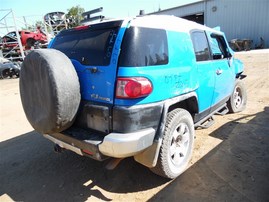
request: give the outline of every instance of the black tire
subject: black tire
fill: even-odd
[[[69,58],[59,51],[52,49],[42,49],[38,50],[34,50],[26,56],[22,65],[20,76],[20,92],[22,104],[27,118],[34,129],[39,132],[45,134],[60,132],[70,127],[74,121],[78,110],[81,98],[80,93],[80,87],[77,74]]]
[[[230,98],[227,103],[227,107],[228,107],[230,113],[235,113],[243,111],[246,107],[247,99],[247,95],[245,86],[243,81],[241,80],[237,80],[235,84],[235,86],[232,94]]]
[[[13,70],[13,76],[14,74],[16,78],[19,78],[20,76],[20,70],[16,69],[17,70]]]
[[[193,147],[195,133],[194,128],[193,120],[189,112],[183,109],[176,109],[170,112],[169,111],[166,121],[163,139],[158,159],[157,164],[154,168],[151,168],[151,171],[158,175],[168,178],[173,179],[175,178],[185,171],[191,158]]]
[[[14,69],[12,69],[10,73],[10,78],[17,78],[16,70]]]
[[[10,72],[10,71],[9,67],[8,69],[4,69],[1,73],[2,78],[4,79],[10,77],[11,79],[12,76]]]
[[[18,78],[20,77],[20,73],[18,72],[15,73],[17,79]]]
[[[30,39],[27,39],[26,43],[26,47],[25,45],[26,49],[31,49],[32,45],[33,47],[36,41],[36,40],[32,38],[28,38]]]

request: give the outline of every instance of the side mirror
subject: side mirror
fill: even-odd
[[[223,55],[218,53],[219,54],[213,54],[213,59],[215,60],[219,59],[223,59],[225,57]]]

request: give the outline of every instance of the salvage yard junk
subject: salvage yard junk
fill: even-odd
[[[45,44],[48,42],[47,39],[46,34],[42,31],[40,26],[38,26],[35,32],[28,31],[24,30],[19,31],[20,38],[22,45],[26,51],[27,50],[28,50],[38,43]],[[2,42],[0,44],[1,45],[3,49],[5,49],[9,50],[17,47],[18,45],[18,39],[15,31],[11,32],[10,32],[7,34],[2,38]]]
[[[48,37],[47,30],[43,23],[37,20],[33,25],[27,23],[26,18],[28,16],[23,16],[23,20],[19,20],[19,18],[16,18],[13,11],[10,9],[8,10],[0,10],[0,22],[3,26],[0,27],[0,33],[2,37],[0,37],[0,42],[1,56],[11,61],[18,62],[18,61],[22,62],[25,56],[29,50],[40,48],[46,48],[48,44]],[[1,15],[3,16],[1,19]]]
[[[0,79],[11,78],[18,78],[20,75],[20,71],[21,63],[19,62],[12,62],[8,60],[1,57],[0,58]]]
[[[38,48],[46,48],[48,43],[47,37],[45,33],[42,31],[40,27],[37,27],[36,31],[34,32],[29,31],[25,30],[18,31],[18,33],[20,37],[18,38],[16,33],[15,31],[11,32],[10,32],[4,36],[1,40],[0,46],[2,50],[3,57],[14,61],[21,61],[24,59],[19,56],[21,55],[21,51],[19,47],[19,44],[23,45],[22,46],[22,50],[25,51]]]
[[[68,19],[67,20],[66,15],[64,12],[60,12],[56,11],[58,12],[52,12],[48,13],[44,16],[44,20],[45,24],[48,28],[47,29],[51,31],[51,34],[55,36],[56,35],[61,31],[68,28],[70,23],[72,23],[72,19]]]
[[[253,40],[247,39],[233,39],[229,42],[229,46],[235,51],[241,51],[245,50],[246,51],[250,50],[252,46]]]
[[[11,29],[15,32],[14,36],[19,36],[19,31],[17,27],[17,20],[12,9],[1,9],[0,12],[0,22],[2,26],[0,28],[1,34],[2,36],[3,31],[5,32],[3,35]],[[0,49],[2,50],[1,55],[3,55],[4,58],[9,58],[13,60],[23,60],[25,56],[24,51],[20,37],[16,38],[15,43],[14,42],[14,41],[11,43],[17,44],[13,47],[9,49],[4,49],[3,46],[2,38],[0,36]]]

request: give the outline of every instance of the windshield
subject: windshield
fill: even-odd
[[[86,29],[76,30],[76,29],[64,31],[59,34],[55,39],[53,43],[51,48],[57,49],[67,55],[71,59],[78,60],[82,65],[87,65],[106,66],[110,64],[110,60],[115,41],[119,30],[120,24],[118,23],[115,27],[115,22],[111,28],[111,23],[104,23],[97,26],[91,26]]]

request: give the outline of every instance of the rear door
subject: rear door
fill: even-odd
[[[124,32],[124,28],[121,29],[122,21],[114,21],[112,22],[108,22],[87,26],[79,27],[61,32],[55,39],[51,47],[59,50],[66,54],[71,60],[78,74],[80,82],[81,92],[82,99],[99,103],[113,104],[114,94],[115,79],[117,71],[117,62],[120,44]]]

